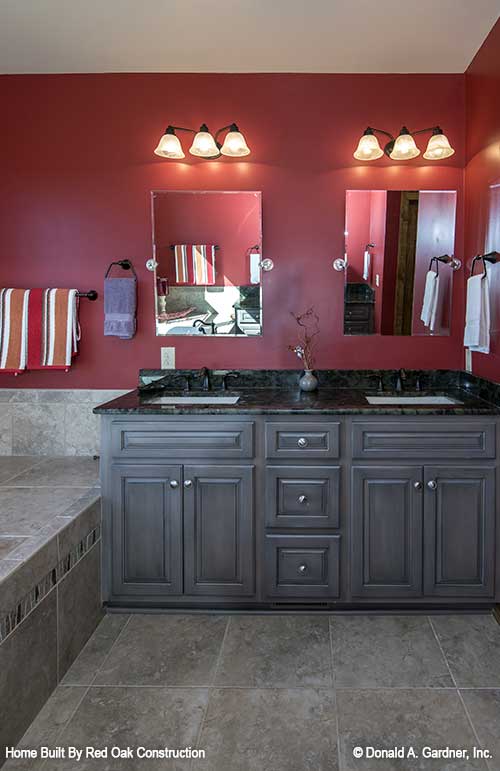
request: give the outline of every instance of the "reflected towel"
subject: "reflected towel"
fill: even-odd
[[[177,284],[197,285],[213,285],[215,282],[215,245],[199,245],[183,244],[174,246],[174,253],[176,276],[176,280]]]
[[[470,278],[467,283],[467,291],[466,322],[464,336],[464,346],[475,352],[489,353],[490,349],[490,311],[489,284],[487,275],[478,275]]]
[[[370,277],[371,259],[371,255],[368,249],[364,252],[363,275],[363,280],[368,281]]]
[[[431,332],[433,332],[435,328],[437,311],[439,299],[439,275],[433,270],[427,272],[421,315],[421,320],[425,326],[429,327]]]
[[[16,372],[26,369],[27,363],[28,341],[28,306],[30,290],[7,288],[0,290],[0,369],[9,372]]]
[[[130,339],[134,337],[136,330],[137,284],[135,277],[133,278],[106,278],[104,282],[104,310],[105,314],[104,331],[104,336],[115,336],[121,339]]]

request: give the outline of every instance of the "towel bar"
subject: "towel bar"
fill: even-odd
[[[94,301],[97,300],[98,296],[98,292],[95,290],[90,290],[87,292],[78,292],[77,295],[80,298],[86,298],[90,300],[90,301]]]

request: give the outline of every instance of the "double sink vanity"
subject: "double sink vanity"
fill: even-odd
[[[491,607],[500,600],[496,490],[499,474],[500,387],[465,373],[446,371],[415,373],[348,371],[320,371],[318,392],[300,393],[297,371],[242,371],[228,384],[227,372],[141,371],[139,389],[95,409],[102,421],[103,569],[104,598],[109,607],[164,608],[358,608]]]

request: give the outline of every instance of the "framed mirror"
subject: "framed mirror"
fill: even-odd
[[[450,335],[450,328],[453,272],[457,264],[454,258],[456,207],[456,190],[346,190],[345,237],[344,335]]]
[[[153,252],[157,265],[154,273],[156,335],[236,336],[243,337],[262,335],[262,228],[261,193],[256,191],[152,191],[152,206]]]

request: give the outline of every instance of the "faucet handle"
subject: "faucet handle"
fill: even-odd
[[[222,390],[227,390],[228,384],[228,379],[232,377],[236,379],[240,377],[240,373],[236,371],[231,371],[224,373],[222,376]]]

